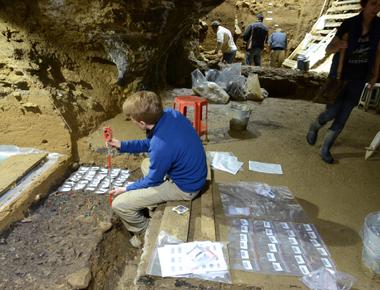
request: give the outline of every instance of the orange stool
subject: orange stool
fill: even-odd
[[[208,103],[207,99],[196,96],[177,96],[174,101],[173,108],[177,110],[187,117],[188,107],[193,107],[194,113],[194,118],[192,124],[196,131],[199,136],[206,135],[206,142],[208,139],[207,133],[208,131],[208,123],[207,125],[208,117]],[[202,111],[205,109],[205,112]]]

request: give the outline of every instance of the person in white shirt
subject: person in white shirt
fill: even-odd
[[[215,51],[213,53],[218,54],[220,50],[223,54],[222,62],[223,61],[224,61],[229,64],[231,64],[234,60],[236,54],[237,48],[234,42],[233,37],[230,31],[224,27],[220,25],[221,24],[217,21],[213,21],[211,25],[213,30],[216,34],[217,45]]]

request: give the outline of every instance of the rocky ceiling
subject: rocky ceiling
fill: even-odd
[[[19,48],[19,54],[28,53],[37,66],[37,70],[44,70],[43,58],[38,61],[39,55],[47,57],[53,63],[50,67],[55,82],[63,81],[62,73],[58,71],[59,67],[54,67],[54,63],[62,65],[69,69],[80,63],[79,59],[106,64],[110,62],[116,64],[119,84],[124,84],[133,79],[142,78],[149,84],[155,83],[160,80],[165,73],[167,58],[170,52],[183,51],[177,47],[182,45],[182,40],[192,33],[191,25],[197,22],[199,18],[224,1],[220,0],[196,0],[192,1],[180,0],[129,0],[123,1],[97,0],[93,1],[67,0],[1,0],[0,5],[2,20],[12,25],[3,35],[10,41],[21,42],[30,41],[32,45],[31,50],[26,52]],[[43,71],[38,71],[43,81],[48,81]],[[45,64],[46,70],[50,66]]]

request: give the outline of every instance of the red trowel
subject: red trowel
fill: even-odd
[[[111,181],[112,181],[111,173],[112,163],[112,149],[108,142],[111,142],[112,138],[112,131],[111,127],[108,126],[103,129],[103,135],[107,145],[107,165],[108,169],[109,187],[109,199],[110,207],[112,207],[112,203],[113,197],[111,193],[112,187]]]

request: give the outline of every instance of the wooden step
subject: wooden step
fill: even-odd
[[[360,6],[360,0],[344,0],[342,1],[334,1],[332,4],[332,6],[342,6],[352,4],[359,4]]]
[[[331,14],[330,13],[346,11],[352,11],[359,12],[361,8],[360,4],[354,4],[352,5],[347,5],[335,6],[328,9],[327,12],[327,13]]]
[[[187,242],[199,240],[203,240],[216,241],[216,236],[214,214],[214,194],[213,173],[208,165],[208,173],[206,185],[198,197],[191,201],[181,201],[169,202],[164,205],[159,206],[154,213],[146,234],[143,252],[137,273],[136,284],[143,288],[153,282],[159,284],[166,278],[157,277],[148,275],[151,257],[156,254],[156,241],[160,233],[164,232],[175,239],[183,242]],[[183,215],[176,214],[172,209],[179,204],[189,207],[191,210]],[[181,280],[179,279],[173,279],[173,288],[175,282]]]
[[[328,22],[326,23],[325,24],[325,28],[335,28],[340,26],[341,24],[341,22]]]
[[[188,207],[190,210],[191,206],[190,201],[170,201],[172,202],[167,202],[161,222],[160,228],[160,232],[166,232],[169,236],[173,237],[178,240],[185,242],[187,242],[188,238],[188,233],[190,217],[190,211],[184,214],[178,214],[172,210],[175,206],[182,205]]]
[[[345,19],[350,18],[357,15],[359,13],[347,13],[343,14],[336,14],[326,15],[324,16],[326,20],[341,20]]]
[[[333,29],[325,29],[321,30],[316,30],[315,33],[318,33],[322,35],[326,35],[330,33]]]
[[[290,68],[296,68],[297,66],[297,61],[290,59],[285,59],[282,65]]]

